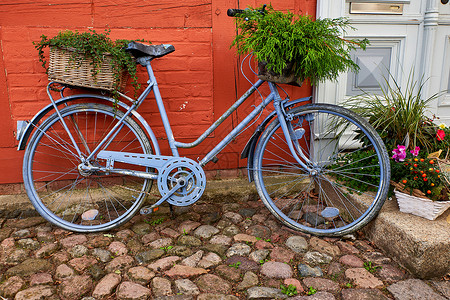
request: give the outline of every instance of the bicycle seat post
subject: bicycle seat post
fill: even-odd
[[[155,98],[166,133],[168,140],[170,149],[171,149],[173,156],[179,157],[178,149],[175,145],[175,140],[166,111],[164,105],[159,89],[156,78],[152,69],[151,64],[152,57],[143,57],[138,59],[138,61],[141,65],[145,64],[149,78],[148,84],[153,86],[153,90]]]

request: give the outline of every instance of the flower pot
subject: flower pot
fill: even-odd
[[[283,71],[282,74],[278,74],[272,71],[267,69],[267,62],[258,62],[258,78],[267,81],[284,84],[289,84],[297,86],[301,86],[303,82],[291,72],[294,64],[293,62],[288,63],[286,67]]]
[[[427,198],[418,197],[405,193],[399,191],[395,188],[394,192],[401,212],[408,213],[425,218],[429,220],[434,220],[440,215],[444,213],[450,206],[450,201],[433,201]]]

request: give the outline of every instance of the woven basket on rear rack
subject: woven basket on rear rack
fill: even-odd
[[[78,54],[74,60],[73,56],[74,50],[55,47],[50,47],[50,60],[48,74],[49,80],[69,85],[90,88],[107,90],[111,91],[118,87],[121,90],[126,86],[126,72],[122,71],[117,85],[114,75],[114,71],[111,65],[112,56],[109,54],[105,54],[103,64],[99,67],[99,71],[94,77],[92,72],[93,68],[92,59],[84,57],[82,54]]]

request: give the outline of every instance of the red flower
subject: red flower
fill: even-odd
[[[444,137],[445,137],[445,133],[444,130],[440,129],[438,129],[437,132],[436,137],[438,141],[443,141]]]

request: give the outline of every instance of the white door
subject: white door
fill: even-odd
[[[434,45],[434,49],[430,49],[431,57],[430,68],[429,72],[430,76],[429,94],[433,93],[444,92],[433,105],[434,113],[438,116],[450,127],[450,3],[443,5],[440,0],[436,3],[438,14],[437,22],[433,23],[433,30],[435,27],[435,33],[432,37],[432,42]]]
[[[357,51],[353,53],[353,59],[360,67],[360,71],[356,74],[350,73],[342,74],[336,82],[328,82],[317,84],[315,91],[315,98],[317,102],[322,102],[339,104],[347,98],[361,93],[361,90],[375,93],[379,91],[379,84],[383,84],[385,77],[391,81],[395,80],[401,86],[405,86],[413,69],[416,81],[422,77],[427,79],[423,93],[423,97],[428,97],[440,91],[447,91],[429,107],[431,112],[439,117],[450,126],[450,49],[450,4],[444,4],[447,0],[393,0],[318,0],[317,18],[326,18],[347,17],[356,30],[347,32],[345,36],[353,38],[368,38],[371,43],[366,51]]]

